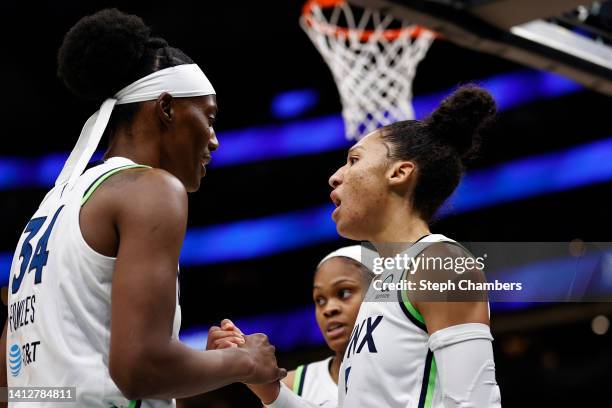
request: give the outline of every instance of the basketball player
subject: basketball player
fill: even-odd
[[[282,380],[285,385],[302,398],[321,407],[336,407],[338,395],[337,385],[340,365],[349,341],[361,303],[373,274],[362,260],[362,252],[371,250],[355,245],[341,248],[328,254],[320,261],[314,274],[313,293],[316,320],[327,345],[335,354],[323,360],[298,366],[296,370],[292,371]],[[220,327],[210,328],[208,343],[213,348],[237,347],[237,343],[234,339],[234,333],[242,333],[229,319],[222,321]],[[254,385],[249,385],[257,394],[260,390]],[[261,392],[266,393],[268,386],[262,385]]]
[[[455,299],[434,298],[432,292],[419,295],[405,290],[384,293],[371,284],[359,313],[340,368],[338,387],[340,407],[359,408],[399,408],[412,407],[457,408],[461,407],[490,408],[500,407],[500,393],[496,381],[486,294],[476,292],[462,302],[442,301]],[[382,257],[393,258],[400,253],[412,258],[422,256],[432,259],[444,257],[456,261],[473,256],[454,241],[442,235],[430,233],[429,223],[440,206],[456,188],[463,172],[462,158],[474,149],[481,126],[495,114],[495,103],[489,93],[475,86],[465,86],[451,95],[424,121],[403,121],[382,128],[366,136],[349,150],[347,161],[330,179],[331,197],[336,206],[332,216],[341,235],[350,239],[373,242]],[[389,283],[426,280],[441,282],[458,279],[457,272],[419,266],[413,270],[384,271],[379,280]],[[282,385],[274,387],[255,387],[261,400],[273,407],[291,407],[314,406],[296,396]],[[460,277],[484,280],[480,269],[473,267]]]
[[[298,366],[296,370],[289,372],[283,381],[293,392],[314,403],[318,406],[336,407],[338,392],[337,387],[340,364],[344,354],[365,292],[372,277],[372,273],[361,261],[361,246],[357,245],[341,248],[329,254],[320,261],[314,276],[313,289],[313,298],[315,305],[315,314],[318,325],[328,346],[335,354],[331,357],[315,362]]]
[[[203,393],[237,381],[270,382],[283,377],[285,372],[277,367],[274,350],[263,334],[245,336],[240,347],[200,352],[179,343],[180,312],[177,281],[178,261],[187,221],[187,192],[197,191],[206,166],[218,144],[213,127],[217,111],[214,89],[200,68],[183,52],[154,37],[140,18],[109,9],[81,19],[67,34],[58,54],[59,76],[73,93],[82,99],[102,106],[86,123],[77,144],[55,184],[24,229],[12,263],[9,287],[9,317],[3,333],[9,387],[77,387],[60,395],[59,402],[38,402],[36,406],[123,407],[174,407],[174,398]],[[102,163],[83,171],[104,132],[111,140]],[[76,404],[63,400],[76,395]]]

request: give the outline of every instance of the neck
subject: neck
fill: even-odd
[[[147,125],[145,121],[136,120],[130,125],[117,128],[113,134],[110,144],[104,155],[104,159],[117,156],[128,158],[136,163],[156,168],[161,167],[161,147],[159,143],[159,138],[154,137],[157,133],[154,129],[150,129]]]
[[[159,155],[149,146],[144,146],[131,140],[117,140],[119,139],[116,135],[113,141],[108,148],[104,155],[104,160],[113,157],[122,157],[127,158],[136,163],[153,167],[159,167]]]
[[[334,382],[334,383],[338,384],[339,373],[340,367],[344,354],[345,350],[340,351],[335,353],[337,354],[332,358],[332,361],[329,369],[331,378]]]
[[[384,223],[384,227],[369,240],[376,248],[379,254],[384,257],[392,257],[404,251],[414,243],[424,236],[430,234],[429,227],[425,221],[412,211],[404,206],[388,211],[386,219]]]

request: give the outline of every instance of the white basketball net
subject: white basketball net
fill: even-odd
[[[339,91],[343,108],[342,113],[345,124],[346,138],[357,139],[382,126],[402,120],[413,119],[414,115],[412,104],[412,84],[418,63],[423,59],[434,38],[434,34],[427,30],[421,31],[418,36],[413,35],[417,27],[402,22],[400,34],[396,38],[390,39],[385,38],[385,31],[395,19],[389,15],[383,15],[377,10],[365,9],[358,22],[350,5],[344,2],[324,11],[316,3],[311,9],[311,24],[302,16],[301,25],[323,57],[331,70]],[[347,25],[346,29],[338,29],[339,20]],[[367,29],[373,32],[364,39],[364,33]]]

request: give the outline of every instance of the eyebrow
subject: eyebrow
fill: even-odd
[[[351,147],[348,151],[348,153],[349,153],[355,150],[360,149],[365,150],[365,148],[361,146],[355,146]]]
[[[336,281],[332,282],[331,286],[336,286],[339,284],[344,282],[348,282],[357,284],[358,282],[352,279],[347,278],[343,278]],[[322,286],[314,285],[313,284],[313,289],[320,289],[321,287]]]

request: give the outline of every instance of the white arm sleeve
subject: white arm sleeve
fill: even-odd
[[[280,391],[278,396],[276,400],[270,404],[264,406],[270,408],[319,408],[319,406],[311,402],[305,400],[293,392],[281,381],[280,384]]]
[[[431,335],[429,341],[429,347],[434,353],[443,400],[444,408],[501,408],[501,396],[495,377],[495,367],[492,346],[492,337],[488,325],[477,323],[469,323],[449,327],[438,331]]]

